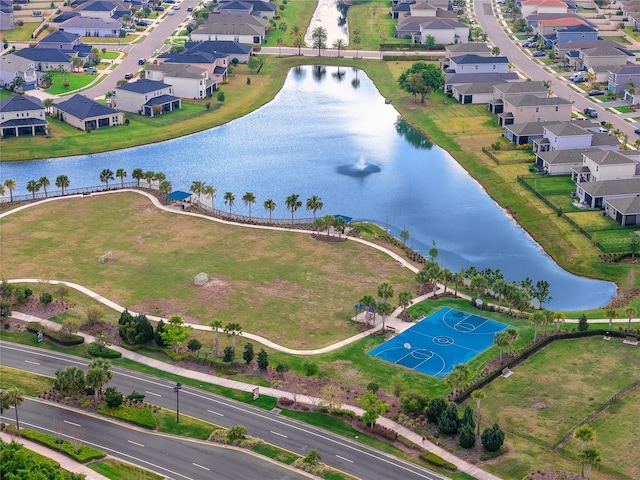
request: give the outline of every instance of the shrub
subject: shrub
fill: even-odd
[[[310,360],[306,360],[303,364],[303,369],[304,375],[309,377],[315,375],[318,371],[318,367],[316,363]]]
[[[288,371],[289,371],[289,366],[286,364],[281,364],[279,363],[276,367],[276,372],[280,373],[284,373]]]
[[[406,413],[423,413],[429,404],[429,400],[427,396],[416,390],[412,390],[403,394],[400,399],[400,404],[405,414]]]
[[[269,365],[268,355],[266,351],[263,349],[261,349],[258,354],[257,357],[257,362],[258,366],[261,371],[265,371]]]
[[[223,362],[225,362],[229,363],[233,361],[234,357],[234,351],[232,347],[228,346],[224,348],[223,353]]]
[[[497,141],[491,144],[491,148],[495,151],[500,151],[502,147],[502,146],[500,142],[501,141]]]
[[[488,427],[482,432],[481,439],[483,445],[485,449],[489,452],[495,452],[499,450],[502,446],[504,441],[505,435],[496,422],[492,427]]]
[[[45,292],[40,295],[40,303],[47,305],[51,303],[53,299],[52,295],[48,292]]]
[[[162,337],[162,334],[164,331],[165,322],[161,319],[158,323],[154,334],[154,340],[157,346],[161,347],[165,347],[165,343]]]
[[[39,331],[43,331],[43,336],[60,344],[64,346],[69,346],[78,345],[84,343],[84,337],[77,335],[66,335],[60,332],[55,331],[51,330],[46,330],[37,322],[29,322],[27,325],[27,330],[34,333]]]
[[[476,424],[475,424],[473,408],[472,409],[471,405],[467,404],[464,411],[463,416],[460,422],[461,426],[467,425],[467,426],[471,427],[472,431],[475,430]]]
[[[425,451],[420,454],[420,458],[430,464],[450,470],[455,471],[457,470],[457,467],[453,464],[443,459],[437,455],[429,451]]]
[[[217,98],[218,102],[224,102],[225,100],[225,95],[223,91],[218,91]]]
[[[246,84],[249,85],[251,84],[251,79],[252,78],[248,77],[246,79]]]
[[[281,406],[285,407],[293,405],[295,403],[294,400],[287,397],[280,397],[278,402]]]
[[[87,350],[90,355],[97,357],[108,358],[108,359],[119,358],[123,355],[119,352],[108,348],[103,350],[99,345],[93,342],[88,345]]]
[[[231,59],[231,63],[233,66],[237,66],[239,63],[239,59],[235,57]]]
[[[192,352],[196,352],[202,348],[202,344],[199,340],[195,339],[191,339],[188,343],[187,346],[188,350]]]
[[[459,444],[462,448],[469,449],[474,447],[476,439],[474,429],[470,425],[466,424],[462,426],[460,431]]]
[[[105,396],[105,401],[108,406],[113,409],[117,408],[122,405],[123,401],[123,397],[122,393],[118,391],[115,387],[110,387],[106,389]]]
[[[443,411],[445,411],[447,407],[446,401],[441,397],[436,397],[429,402],[426,412],[427,420],[432,423],[437,423],[439,418]]]
[[[144,401],[145,395],[134,390],[131,394],[127,396],[127,399],[135,403]]]
[[[229,428],[226,434],[226,439],[229,444],[235,444],[241,441],[246,438],[247,431],[245,427],[240,425]]]
[[[578,331],[583,332],[587,331],[589,329],[589,325],[585,314],[582,314],[579,319],[578,327]]]
[[[457,433],[460,427],[460,419],[459,419],[457,406],[453,403],[450,403],[446,410],[443,411],[438,419],[438,428],[441,433],[446,434],[453,434]]]
[[[379,386],[377,383],[373,382],[372,382],[367,385],[367,390],[371,391],[371,392],[375,393],[379,390]]]
[[[517,145],[515,149],[518,150],[524,150],[531,149],[533,145],[526,143],[524,144]]]
[[[243,358],[247,364],[251,363],[252,359],[253,361],[254,355],[253,344],[251,343],[246,343],[244,349],[243,354]]]
[[[37,431],[29,429],[21,429],[20,433],[23,437],[46,446],[52,449],[63,453],[67,455],[80,463],[84,463],[105,457],[106,453],[98,449],[82,445],[78,448],[71,442],[67,440],[63,440],[59,441],[56,437]]]

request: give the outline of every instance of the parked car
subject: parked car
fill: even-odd
[[[123,29],[125,30],[124,31],[128,33],[135,33],[136,31],[136,29],[135,28],[127,27]]]
[[[153,7],[153,10],[159,12],[164,12],[165,10],[165,8],[161,6],[157,6]]]
[[[584,79],[584,76],[579,76],[581,77],[576,77],[573,81],[573,83],[583,83],[587,81],[585,77]]]
[[[144,65],[146,62],[147,61],[143,58],[139,58],[138,61],[138,65]]]
[[[164,3],[169,4],[175,4],[175,0],[164,0]]]
[[[174,8],[174,10],[180,10],[180,5],[175,5]]]
[[[530,42],[526,41],[528,42],[523,42],[521,46],[524,48],[530,48],[536,45],[535,44],[535,43]]]
[[[640,128],[638,128],[634,130],[634,133],[638,135],[640,135]]]
[[[187,10],[187,12],[192,12],[193,10],[193,8],[192,7],[188,7]]]
[[[151,25],[151,21],[145,20],[140,20],[135,24],[138,26],[147,26]]]
[[[168,15],[170,16],[174,14],[174,11],[172,10],[168,10],[167,12],[167,16]]]
[[[83,69],[85,73],[97,73],[98,71],[96,67],[84,67],[84,69]]]
[[[584,114],[590,118],[594,119],[598,117],[597,111],[593,108],[585,108],[583,111]]]
[[[533,57],[545,57],[546,55],[547,54],[543,51],[534,51],[532,54]]]
[[[127,81],[128,80],[132,79],[134,75],[131,73],[126,73],[124,77]]]
[[[590,96],[595,96],[604,95],[606,92],[603,90],[592,90],[588,92],[589,97]]]

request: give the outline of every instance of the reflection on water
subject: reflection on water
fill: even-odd
[[[484,191],[451,156],[400,119],[392,105],[388,105],[364,72],[351,69],[307,66],[292,70],[283,87],[274,100],[259,110],[222,126],[189,136],[161,143],[101,154],[42,161],[2,163],[0,171],[0,181],[10,177],[19,184],[14,194],[24,194],[27,181],[46,176],[52,181],[59,175],[67,175],[72,188],[99,184],[99,172],[107,168],[115,171],[121,167],[131,175],[134,168],[164,172],[176,190],[187,190],[195,179],[216,187],[218,192],[233,192],[238,199],[245,192],[253,192],[260,207],[266,199],[272,199],[279,205],[273,213],[273,218],[291,218],[283,200],[294,192],[303,200],[317,194],[324,203],[322,214],[343,214],[358,220],[371,220],[389,229],[396,237],[404,227],[410,232],[409,245],[425,256],[435,239],[439,250],[438,260],[453,272],[474,265],[480,270],[487,268],[500,269],[508,280],[547,280],[551,286],[551,308],[556,310],[590,308],[606,305],[615,294],[615,284],[577,277],[561,269]],[[237,202],[233,212],[248,215],[247,207]],[[268,213],[258,206],[252,215],[268,217]],[[360,88],[351,87],[357,78]],[[304,216],[302,209],[295,216]]]
[[[327,40],[326,42],[327,48],[331,48],[336,40],[341,39],[345,42],[345,46],[349,44],[349,31],[346,16],[342,15],[338,7],[338,0],[319,0],[310,22],[308,29],[305,35],[305,41],[308,46],[312,46],[313,42],[312,35],[313,30],[318,27],[324,27],[327,32]]]

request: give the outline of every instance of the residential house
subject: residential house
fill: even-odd
[[[60,120],[72,125],[81,130],[89,131],[116,125],[122,125],[124,120],[123,114],[117,110],[97,102],[80,94],[76,94],[67,100],[56,102],[53,107],[53,115]]]
[[[89,0],[76,8],[75,11],[79,12],[82,17],[89,18],[100,18],[107,21],[113,18],[117,8],[116,2],[101,0]]]
[[[89,37],[117,37],[122,27],[121,23],[119,21],[111,19],[109,20],[105,20],[101,18],[77,16],[79,17],[74,17],[61,23],[58,28],[61,31],[78,34],[79,35]]]
[[[559,28],[553,33],[542,37],[545,47],[552,48],[558,43],[567,43],[573,41],[596,41],[598,38],[598,29],[588,25],[581,24]]]
[[[608,78],[608,90],[616,94],[620,94],[625,93],[625,100],[630,103],[634,104],[631,98],[640,92],[640,65],[627,64],[629,65],[610,68]]]
[[[118,109],[147,116],[153,116],[181,108],[181,99],[174,95],[173,87],[163,82],[146,79],[140,79],[135,82],[128,83],[124,85],[116,87],[115,92],[115,105]]]
[[[496,84],[486,83],[470,83],[468,84],[461,84],[452,87],[452,97],[463,104],[476,104],[489,103],[493,98],[493,89]]]
[[[38,42],[35,48],[54,48],[63,51],[73,51],[75,47],[81,43],[81,37],[79,34],[61,31],[55,31]]]
[[[0,101],[0,136],[3,138],[12,137],[42,135],[47,134],[48,124],[45,118],[45,109],[40,99],[23,95],[17,95]]]
[[[495,85],[492,90],[492,97],[489,101],[489,111],[494,114],[502,113],[504,105],[504,98],[514,98],[523,95],[534,95],[540,97],[547,97],[549,90],[542,81],[524,81],[522,82],[511,82],[499,83]]]
[[[38,48],[25,48],[27,49],[18,50],[6,56],[11,57],[18,70],[26,70],[31,64],[39,71],[43,72],[60,68],[61,67],[70,72],[72,69],[71,58],[69,54],[58,49]]]
[[[206,21],[191,33],[191,39],[194,41],[214,41],[225,40],[249,44],[261,44],[265,36],[267,21],[263,19],[250,15],[229,15],[211,14]]]
[[[609,72],[612,67],[615,67],[627,65],[635,56],[632,57],[626,53],[613,47],[596,47],[594,48],[584,49],[579,52],[579,57],[576,63],[576,70],[587,70],[596,75],[596,81],[601,82],[607,82],[609,78]]]
[[[604,150],[618,150],[620,145],[618,140],[607,132],[598,124],[586,121],[579,122],[571,121],[554,124],[544,128],[543,134],[542,138],[538,139],[533,142],[533,153],[558,150],[581,149],[592,147],[598,147]]]
[[[560,43],[559,42],[554,45],[554,55],[558,58],[564,58],[565,54],[572,51],[578,52],[585,49],[603,47],[612,47],[626,53],[630,53],[627,49],[617,42],[610,40],[571,40],[571,41]]]
[[[601,149],[584,153],[582,165],[572,170],[572,180],[577,183],[588,182],[594,182],[632,178],[640,175],[640,165],[637,158],[632,158],[617,151],[609,151]]]
[[[570,26],[584,24],[582,25],[594,26],[593,24],[579,15],[572,13],[539,13],[529,15],[526,19],[528,25],[532,27],[534,34],[538,34],[542,36],[548,35],[554,33],[559,29]]]
[[[6,85],[11,86],[16,78],[19,77],[22,79],[20,89],[24,91],[34,90],[38,83],[38,75],[36,67],[34,63],[10,54],[8,55],[0,56],[0,88]]]
[[[444,18],[418,17],[408,16],[400,19],[396,28],[396,36],[399,38],[411,38],[413,43],[426,43],[428,37],[432,37],[435,44],[445,45],[450,44],[467,43],[469,36],[469,25],[457,21],[452,19]]]
[[[639,195],[623,198],[612,198],[604,201],[604,209],[606,214],[612,218],[619,224],[623,226],[638,225],[640,224],[640,193]]]
[[[228,55],[216,52],[193,51],[191,50],[183,52],[171,54],[164,54],[157,57],[157,63],[161,65],[166,63],[175,64],[183,64],[196,66],[207,70],[208,74],[208,78],[217,83],[223,83],[227,76],[228,63],[229,59]]]
[[[556,13],[567,13],[568,8],[566,3],[560,0],[525,0],[521,2],[521,12],[523,17],[527,17],[532,14],[549,13],[553,14]]]
[[[539,172],[550,175],[570,175],[573,169],[581,167],[583,160],[583,154],[590,151],[598,149],[596,147],[583,148],[562,150],[550,150],[536,153],[536,158],[535,165]]]
[[[217,13],[224,15],[252,15],[261,18],[273,19],[276,15],[276,5],[272,3],[259,0],[233,0],[229,1],[221,1],[215,11]]]
[[[239,63],[247,63],[248,59],[253,53],[253,46],[231,41],[211,41],[195,42],[189,41],[184,44],[187,52],[196,52],[219,53],[227,55],[232,60],[237,59]]]
[[[548,121],[552,120],[561,121],[569,121],[571,117],[572,105],[570,101],[566,99],[558,97],[550,97],[542,98],[535,95],[528,94],[504,100],[503,112],[498,115],[498,122],[500,126],[504,126],[519,123]]]
[[[443,91],[448,94],[452,94],[452,88],[457,85],[476,83],[476,84],[485,83],[493,85],[498,82],[517,82],[521,81],[517,73],[482,73],[478,74],[472,73],[465,73],[461,74],[453,73],[445,74],[445,83],[443,86]]]
[[[65,21],[75,17],[81,16],[79,12],[73,11],[66,11],[62,13],[54,18],[53,21],[55,23],[62,23]]]
[[[583,182],[577,184],[576,193],[582,204],[590,208],[603,208],[605,203],[618,200],[627,198],[634,198],[640,195],[640,177],[635,177],[626,179]]]
[[[211,79],[207,69],[188,64],[172,63],[164,63],[166,64],[148,65],[145,70],[145,78],[166,83],[172,85],[174,95],[184,98],[202,99],[213,94],[217,87],[216,81]]]
[[[515,145],[533,144],[534,140],[542,137],[545,126],[558,123],[554,121],[542,121],[540,122],[528,122],[506,125],[504,132],[504,137],[509,141]]]
[[[466,54],[450,58],[450,66],[445,73],[509,73],[509,61],[507,57],[503,56],[482,56],[474,54]]]
[[[0,31],[5,31],[10,30],[14,28],[14,21],[15,21],[13,9],[13,0],[0,0]]]
[[[474,54],[487,57],[491,56],[491,48],[485,43],[480,43],[470,42],[468,43],[462,43],[446,45],[445,48],[445,54],[444,58],[440,59],[440,68],[444,71],[448,69],[450,65],[450,58],[467,54]]]

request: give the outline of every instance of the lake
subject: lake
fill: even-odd
[[[1,163],[0,179],[12,178],[18,182],[15,194],[26,193],[25,184],[46,175],[52,183],[59,174],[68,175],[72,188],[99,184],[100,170],[124,168],[130,174],[134,168],[164,172],[175,189],[188,190],[193,180],[201,180],[217,189],[216,207],[224,208],[222,197],[228,191],[236,194],[234,213],[249,213],[240,200],[246,191],[254,192],[257,202],[252,209],[252,215],[268,217],[261,204],[269,197],[278,203],[273,218],[286,218],[290,216],[284,205],[285,198],[292,193],[299,194],[304,205],[295,216],[311,216],[304,209],[305,200],[312,195],[320,196],[325,206],[319,214],[340,214],[380,224],[396,236],[405,228],[410,232],[409,245],[426,256],[434,240],[439,250],[438,262],[454,271],[474,265],[479,269],[500,269],[508,280],[520,280],[526,277],[549,281],[553,300],[548,307],[559,310],[589,309],[606,305],[616,294],[614,283],[577,277],[561,269],[446,151],[432,144],[402,121],[392,105],[387,105],[371,81],[362,71],[349,68],[307,66],[292,70],[278,96],[262,108],[225,125],[175,140],[101,154],[37,161]]]

